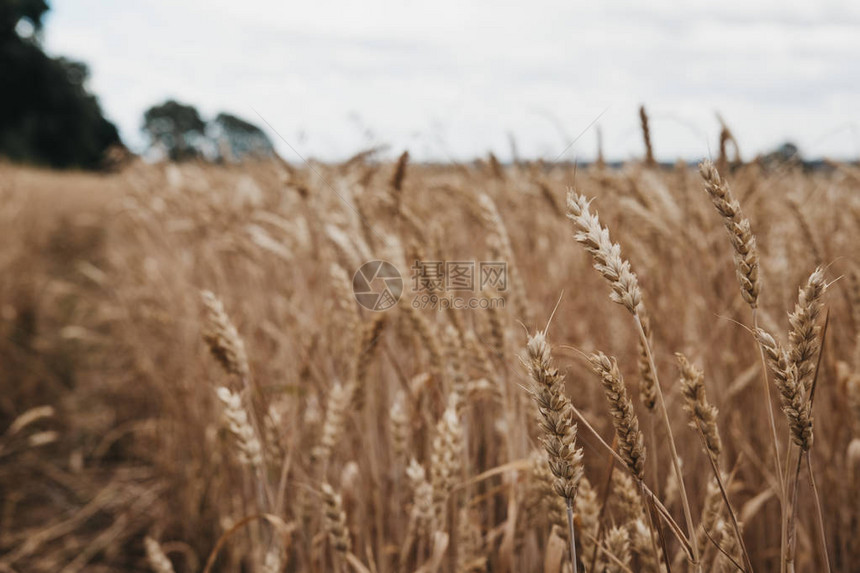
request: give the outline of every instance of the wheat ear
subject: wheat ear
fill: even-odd
[[[244,407],[241,396],[238,392],[234,392],[225,387],[217,387],[216,392],[224,407],[223,413],[225,424],[233,435],[238,446],[238,456],[241,463],[257,468],[261,468],[263,462],[261,441],[250,420],[249,414]]]
[[[631,270],[630,263],[622,258],[620,246],[611,241],[608,229],[601,226],[598,215],[590,213],[590,200],[570,189],[567,199],[568,216],[573,222],[576,229],[575,240],[584,246],[594,259],[594,268],[609,281],[612,290],[610,297],[613,301],[624,306],[632,314],[636,315],[636,310],[641,300],[641,293],[636,275]]]
[[[692,365],[683,354],[676,353],[680,371],[681,391],[685,401],[685,409],[689,416],[689,423],[691,427],[698,430],[703,436],[707,453],[714,461],[718,460],[722,450],[722,444],[717,425],[717,409],[707,401],[705,392],[704,379],[704,374],[701,369]]]
[[[654,157],[651,136],[649,121],[649,118],[645,109],[644,105],[641,105],[639,109],[640,122],[646,151],[645,164],[650,167],[657,165]]]
[[[144,539],[144,544],[148,561],[154,573],[175,573],[173,565],[164,552],[160,544],[152,537],[146,536]]]
[[[685,408],[689,414],[690,426],[697,430],[702,440],[723,501],[730,518],[737,539],[736,544],[741,552],[745,564],[750,571],[752,567],[735,512],[730,503],[719,465],[719,458],[722,451],[722,444],[717,425],[717,409],[707,401],[704,384],[704,374],[701,369],[690,364],[683,354],[677,353],[677,357],[681,376],[681,388],[685,401]]]
[[[238,332],[226,313],[222,303],[211,291],[201,291],[201,299],[206,310],[206,317],[202,336],[214,358],[218,361],[227,373],[236,375],[244,380],[249,376],[249,370],[248,361],[243,342],[239,336]]]
[[[346,515],[343,507],[341,495],[334,490],[332,486],[327,483],[322,483],[321,488],[325,524],[333,549],[344,558],[351,551],[351,542],[346,522]]]
[[[582,450],[576,448],[577,425],[574,421],[572,404],[564,393],[564,377],[553,364],[550,346],[547,341],[545,332],[539,330],[534,336],[530,336],[527,343],[524,361],[533,382],[531,392],[539,411],[539,426],[542,432],[542,442],[547,453],[550,470],[555,477],[554,488],[556,493],[565,500],[567,508],[571,556],[571,561],[575,573],[577,568],[573,522],[573,507],[578,486],[584,472]]]
[[[577,230],[574,238],[584,246],[594,259],[594,266],[610,283],[612,290],[610,297],[613,301],[624,306],[634,317],[650,370],[654,376],[657,399],[664,424],[666,429],[673,467],[679,478],[678,482],[691,546],[692,561],[697,569],[698,551],[696,540],[692,535],[693,527],[692,515],[680,467],[680,462],[663,394],[660,386],[655,363],[640,311],[641,293],[636,275],[632,272],[629,262],[622,258],[620,246],[611,241],[608,229],[601,225],[597,214],[591,214],[589,209],[590,201],[572,189],[567,193],[568,216],[573,222]]]
[[[827,287],[824,277],[823,269],[819,267],[810,276],[806,284],[799,289],[798,299],[793,312],[788,316],[791,328],[789,332],[789,356],[797,371],[798,383],[802,385],[805,394],[809,394],[816,365],[815,358],[821,346],[821,340],[819,335],[821,328],[817,324],[823,305],[822,299]]]
[[[364,407],[365,395],[365,388],[368,370],[374,358],[378,352],[382,334],[387,323],[386,314],[380,313],[375,315],[373,320],[363,328],[361,337],[357,341],[353,363],[352,386],[352,403],[356,410],[360,410]]]
[[[639,422],[634,410],[632,401],[629,397],[616,361],[600,352],[588,357],[593,369],[600,379],[609,407],[618,442],[619,453],[630,471],[640,480],[644,479],[645,455],[644,437],[639,428]]]
[[[716,209],[721,216],[728,232],[734,251],[736,273],[744,300],[754,309],[757,308],[760,288],[759,271],[759,260],[755,237],[752,233],[749,220],[744,216],[739,203],[734,197],[727,183],[723,181],[713,163],[709,161],[703,161],[698,168],[705,184],[705,189],[710,197]]]
[[[606,547],[600,570],[606,573],[626,573],[629,569],[631,559],[630,548],[630,537],[627,529],[622,527],[614,526],[607,532],[605,541]],[[608,559],[611,555],[616,559]]]
[[[788,421],[792,440],[804,453],[811,447],[813,439],[811,405],[804,397],[802,387],[798,379],[798,373],[796,365],[792,362],[789,352],[768,333],[760,328],[755,331],[755,336],[764,352],[780,395],[782,410]]]

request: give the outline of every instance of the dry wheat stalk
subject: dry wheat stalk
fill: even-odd
[[[663,556],[662,551],[658,546],[656,556],[653,548],[655,547],[650,529],[643,518],[639,518],[627,525],[630,536],[630,542],[632,551],[637,555],[639,564],[639,571],[642,573],[661,573],[666,570],[662,562]]]
[[[408,151],[404,151],[399,157],[390,182],[392,193],[395,203],[395,208],[399,213],[402,203],[402,195],[403,183],[405,179],[407,167],[410,156]]]
[[[627,473],[616,471],[612,473],[612,486],[613,494],[611,498],[613,506],[616,510],[623,523],[631,523],[636,520],[644,517],[644,508],[638,488],[633,479]]]
[[[646,165],[651,166],[657,165],[654,157],[648,116],[644,106],[642,104],[639,109],[640,122],[646,151],[646,156],[645,161]]]
[[[485,573],[487,568],[487,556],[484,549],[484,540],[479,526],[475,521],[468,508],[462,508],[457,521],[457,544],[456,569],[457,573]]]
[[[276,548],[270,548],[266,553],[261,573],[282,573],[283,567],[283,563],[281,558],[280,549]]]
[[[710,543],[708,537],[716,538],[717,531],[716,528],[718,522],[721,518],[724,506],[720,488],[715,478],[708,481],[699,524],[696,533],[699,545],[704,548],[702,555],[702,564],[704,569],[707,570],[713,560],[715,552]]]
[[[147,535],[144,539],[144,544],[148,561],[154,572],[155,573],[175,573],[172,563],[165,554],[157,540]]]
[[[343,320],[343,331],[350,333],[358,332],[359,329],[360,319],[353,290],[352,280],[345,269],[339,264],[332,262],[329,268],[330,279],[334,287],[334,304],[342,313],[341,320]]]
[[[351,389],[347,386],[336,383],[332,388],[328,398],[321,436],[319,443],[311,452],[312,459],[316,461],[325,462],[329,460],[333,449],[340,440],[344,430],[346,414],[352,399]]]
[[[410,306],[405,310],[409,321],[428,353],[430,358],[430,370],[437,378],[442,376],[444,372],[444,363],[443,352],[438,340],[424,316],[415,308]]]
[[[234,326],[224,310],[222,302],[211,291],[201,291],[201,299],[206,310],[206,319],[203,329],[203,338],[215,358],[222,366],[227,373],[236,375],[243,379],[248,377],[250,371],[248,361],[243,342]]]
[[[489,341],[488,346],[492,351],[492,355],[497,359],[503,358],[505,352],[506,342],[505,334],[506,330],[502,322],[501,312],[495,306],[490,306],[484,313],[487,319],[486,323],[485,338]]]
[[[846,393],[849,410],[852,415],[852,422],[855,428],[855,433],[860,437],[860,373],[853,373],[846,379]]]
[[[467,383],[465,371],[465,357],[463,344],[458,331],[452,324],[448,324],[445,329],[444,333],[445,349],[445,354],[447,358],[448,372],[448,376],[451,382],[451,394],[459,410],[465,404],[467,389]]]
[[[356,410],[361,410],[364,404],[365,388],[368,370],[371,363],[378,352],[379,345],[383,331],[387,323],[386,315],[382,313],[377,313],[369,324],[365,325],[362,334],[357,342],[352,369],[353,373],[352,382],[352,404]]]
[[[679,490],[678,475],[674,472],[668,472],[662,493],[664,502],[667,507],[670,507],[679,500]],[[683,468],[683,460],[681,460],[680,466]]]
[[[760,328],[754,334],[764,352],[769,366],[774,376],[774,380],[780,394],[782,410],[788,420],[791,433],[792,441],[800,447],[803,452],[808,451],[812,444],[813,437],[811,403],[803,396],[803,389],[799,382],[797,368],[792,361],[787,350],[780,344],[767,332]]]
[[[648,316],[644,309],[640,304],[639,311],[643,329],[645,333],[645,341],[640,339],[638,342],[638,353],[637,362],[640,378],[640,399],[642,403],[650,412],[654,411],[657,401],[657,393],[656,380],[653,372],[651,369],[646,346],[653,343],[653,337]]]
[[[225,387],[217,387],[216,392],[224,407],[223,413],[225,424],[234,437],[238,446],[238,457],[241,463],[257,468],[262,467],[262,448],[260,439],[251,422],[248,413],[245,408],[240,394]]]
[[[274,402],[269,404],[268,410],[263,422],[263,428],[267,458],[275,463],[282,458],[284,453],[282,437],[283,417],[282,403]]]
[[[351,551],[351,541],[346,522],[346,515],[343,508],[341,495],[334,490],[328,483],[322,483],[321,490],[325,523],[331,545],[343,558]]]
[[[577,515],[583,535],[580,536],[580,543],[582,550],[582,559],[585,571],[590,564],[591,558],[595,554],[601,508],[597,493],[584,475],[580,481],[575,507]]]
[[[548,455],[550,468],[556,479],[554,489],[558,495],[572,502],[575,498],[578,483],[583,474],[582,451],[576,448],[576,437],[577,427],[569,399],[564,395],[564,377],[553,364],[550,347],[547,341],[545,332],[539,330],[535,335],[529,337],[524,362],[534,383],[531,389],[532,395],[539,408],[540,414],[539,426],[543,434],[541,439]]]
[[[604,555],[601,564],[600,571],[607,573],[626,573],[629,568],[631,559],[630,548],[630,540],[629,533],[625,527],[614,526],[607,531],[605,542],[606,546],[606,552],[616,558],[611,560],[607,555]]]
[[[567,528],[566,507],[562,497],[555,492],[554,484],[555,478],[549,468],[549,459],[544,449],[533,450],[529,458],[531,475],[533,479],[530,483],[534,485],[534,490],[538,498],[540,506],[544,507],[547,519],[551,525],[557,526],[557,531],[562,532]]]
[[[729,233],[734,252],[736,271],[743,298],[753,309],[757,308],[760,287],[759,272],[759,259],[756,244],[756,240],[751,230],[749,220],[744,216],[739,203],[734,197],[727,183],[722,180],[715,166],[709,161],[703,161],[698,168],[705,183],[705,188],[718,212],[722,216],[724,224]]]
[[[519,267],[516,264],[514,253],[506,226],[493,200],[486,193],[482,193],[478,196],[478,200],[484,225],[490,232],[488,239],[492,258],[507,262],[506,270],[507,278],[509,283],[515,308],[515,313],[518,319],[527,324],[531,322],[526,301],[526,293]]]
[[[608,229],[601,226],[597,213],[593,214],[589,211],[590,201],[571,189],[567,198],[568,216],[573,222],[577,230],[575,238],[594,258],[594,268],[609,281],[612,289],[610,297],[613,301],[624,306],[634,315],[641,299],[641,294],[636,275],[631,270],[629,262],[622,259],[620,246],[616,243],[612,243]]]
[[[822,299],[827,287],[824,277],[823,269],[819,267],[813,272],[804,286],[799,289],[798,299],[793,312],[788,316],[791,327],[789,334],[789,346],[788,350],[790,358],[797,371],[798,382],[802,387],[805,394],[809,394],[816,365],[815,358],[821,346],[820,333],[820,327],[817,322],[823,306]]]
[[[526,347],[526,353],[523,360],[533,381],[531,393],[539,409],[539,426],[543,435],[541,440],[547,453],[550,470],[555,477],[554,489],[558,495],[566,500],[571,562],[576,573],[577,564],[573,518],[573,506],[576,496],[578,485],[584,474],[582,450],[576,448],[577,426],[575,422],[572,404],[564,393],[564,377],[553,364],[550,346],[547,341],[545,331],[538,331],[535,335],[529,337]]]
[[[491,173],[494,178],[500,180],[505,180],[504,169],[498,159],[493,152],[490,152],[488,156],[488,161]]]
[[[401,390],[397,394],[389,412],[390,428],[392,439],[393,452],[396,460],[405,460],[408,454],[411,419],[407,411],[406,399],[405,392]]]
[[[707,401],[704,383],[704,374],[702,370],[692,365],[682,353],[676,353],[680,371],[681,391],[685,401],[685,409],[688,413],[690,426],[700,432],[705,442],[706,450],[716,463],[722,451],[722,444],[717,425],[717,409]]]
[[[720,551],[716,559],[717,572],[721,573],[733,573],[737,571],[737,564],[742,563],[741,551],[735,534],[731,526],[723,520],[719,520],[715,528],[717,534],[715,537],[723,551],[725,551],[731,558],[731,559]]]
[[[602,171],[606,168],[606,164],[604,155],[603,144],[603,137],[601,125],[597,125],[595,128],[596,137],[597,141],[597,155],[595,164],[598,169]]]
[[[650,371],[654,375],[657,400],[660,405],[660,412],[666,431],[674,470],[679,476],[679,487],[688,533],[693,531],[692,515],[684,483],[680,471],[680,461],[674,439],[671,425],[657,374],[653,355],[643,323],[640,311],[641,293],[636,275],[632,272],[629,262],[622,258],[619,244],[612,243],[608,229],[602,227],[597,214],[592,215],[589,210],[589,201],[583,196],[571,189],[568,194],[568,217],[573,221],[577,231],[575,239],[585,247],[595,260],[594,268],[610,282],[612,290],[610,297],[613,301],[624,306],[634,317],[645,354],[648,360]],[[695,537],[691,537],[691,556],[694,564],[699,560]],[[628,447],[628,454],[633,450]]]
[[[813,231],[803,207],[796,202],[796,200],[790,199],[786,201],[786,205],[795,217],[804,239],[805,245],[812,255],[814,263],[818,266],[823,265],[824,259],[818,246],[819,242]]]
[[[412,516],[416,523],[418,533],[421,537],[436,529],[435,528],[434,496],[433,487],[427,479],[424,467],[416,460],[412,458],[406,470],[413,496]]]
[[[639,428],[639,423],[616,362],[614,358],[610,358],[600,352],[589,357],[593,369],[600,379],[608,402],[613,423],[618,441],[618,451],[630,471],[640,480],[644,479],[645,455],[644,438]]]
[[[445,516],[446,505],[449,494],[460,477],[462,469],[463,441],[463,432],[457,412],[457,407],[453,400],[449,400],[449,404],[437,424],[432,446],[430,471],[436,514],[440,516]],[[445,519],[440,519],[438,523],[445,523]]]

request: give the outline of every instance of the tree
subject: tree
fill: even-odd
[[[0,3],[0,69],[3,75],[4,89],[0,91],[0,153],[12,159],[59,167],[100,168],[106,149],[121,142],[114,125],[104,118],[97,99],[86,88],[88,73],[87,65],[64,58],[51,58],[42,51],[38,34],[42,27],[42,19],[49,6],[42,0],[5,0]],[[23,23],[28,24],[33,33],[27,34]]]
[[[4,0],[0,5],[0,38],[4,41],[18,35],[16,31],[21,20],[25,20],[33,27],[34,31],[39,31],[42,27],[42,18],[45,12],[49,10],[48,4],[43,0]]]
[[[211,124],[210,133],[217,144],[221,156],[225,159],[241,160],[246,157],[272,157],[275,153],[274,146],[266,134],[257,126],[233,115],[221,112]]]
[[[205,137],[204,132],[206,125],[195,108],[190,105],[180,103],[174,100],[168,100],[162,104],[151,107],[145,112],[142,130],[148,135],[153,146],[161,146],[171,161],[179,161],[198,157],[202,154],[205,144]]]

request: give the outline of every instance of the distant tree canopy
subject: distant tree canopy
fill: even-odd
[[[168,101],[150,108],[144,114],[142,130],[149,138],[151,146],[158,148],[172,161],[180,161],[195,158],[201,158],[219,161],[235,161],[250,157],[271,157],[276,153],[270,140],[260,128],[253,124],[228,113],[220,113],[207,124],[193,106],[172,100]]]
[[[48,4],[43,0],[4,0],[0,5],[0,37],[5,39],[16,33],[16,30],[21,20],[26,20],[37,31],[41,30],[42,26],[42,18],[45,12],[49,10]]]
[[[229,159],[240,159],[248,156],[257,157],[272,157],[275,153],[274,148],[269,138],[259,127],[228,113],[221,112],[212,123],[211,135],[218,144],[219,151],[222,156],[229,154]]]
[[[43,53],[39,40],[43,17],[50,7],[42,0],[0,0],[0,69],[3,75],[4,89],[0,90],[0,154],[15,160],[60,167],[99,168],[107,148],[120,142],[116,127],[104,118],[96,97],[88,92],[85,85],[89,70],[84,64],[64,58],[52,58]]]
[[[151,144],[160,146],[171,160],[178,161],[198,157],[202,152],[201,143],[205,136],[204,132],[206,125],[195,108],[172,100],[169,100],[162,104],[151,107],[144,114],[143,131],[148,134],[151,140]]]

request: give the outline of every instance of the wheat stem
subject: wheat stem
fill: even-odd
[[[635,321],[639,331],[639,335],[645,347],[651,370],[654,375],[657,392],[657,399],[667,432],[673,467],[678,477],[679,491],[690,540],[693,562],[696,571],[701,571],[698,548],[695,536],[692,515],[680,465],[680,458],[677,452],[669,418],[660,382],[657,373],[652,351],[638,313],[634,313]]]

